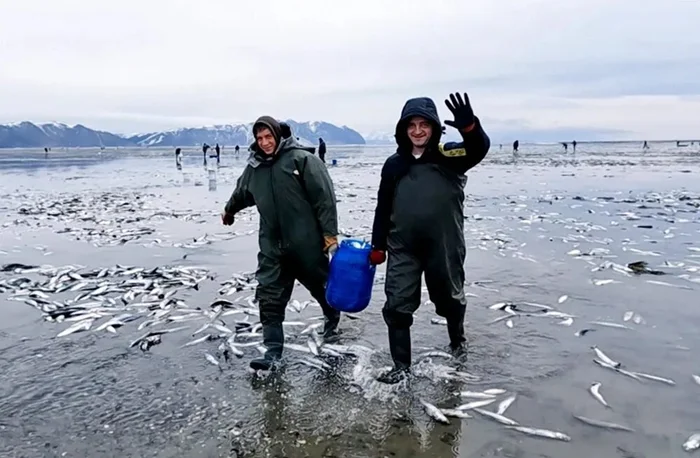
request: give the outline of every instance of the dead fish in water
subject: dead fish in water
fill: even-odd
[[[604,399],[600,393],[599,390],[601,386],[601,383],[597,382],[593,383],[589,389],[589,391],[593,397],[606,407],[609,408],[611,407],[608,404]]]
[[[573,318],[568,318],[563,320],[558,323],[560,325],[567,326],[571,326],[573,323]]]
[[[503,389],[491,388],[493,389],[488,389],[483,391],[483,393],[490,395],[498,395],[505,394],[507,391]]]
[[[506,428],[518,431],[529,435],[553,439],[568,442],[572,439],[567,435],[563,433],[542,429],[533,428],[521,426],[506,426]]]
[[[513,395],[502,401],[499,405],[496,413],[500,415],[503,415],[516,399],[516,395]]]
[[[439,422],[446,424],[450,424],[450,422],[446,416],[435,406],[420,398],[419,401],[423,406],[426,412],[430,417]]]
[[[672,380],[657,376],[653,375],[636,372],[631,372],[634,374],[642,378],[646,378],[647,379],[664,383],[670,385],[676,385],[676,383]]]
[[[189,342],[183,345],[182,348],[192,346],[206,341],[211,339],[211,334],[207,334],[202,337]]]
[[[494,400],[496,399],[488,399],[486,400],[476,401],[464,404],[459,406],[454,409],[456,410],[460,410],[461,411],[484,407],[491,404],[496,401]]]
[[[316,342],[313,338],[308,338],[307,343],[308,347],[312,354],[316,356],[319,356],[319,350],[318,346]]]
[[[505,425],[512,426],[517,426],[518,424],[517,422],[500,414],[492,412],[479,408],[474,408],[473,410],[483,415],[493,419],[498,422]]]
[[[569,299],[568,295],[564,295],[560,296],[557,302],[560,304],[561,304],[567,300]]]
[[[210,354],[206,352],[205,351],[204,355],[207,361],[208,361],[212,364],[218,367],[220,367],[220,363],[219,362],[215,357]]]
[[[617,368],[621,367],[621,363],[615,361],[610,358],[596,346],[594,346],[590,348],[592,348],[598,357],[599,359],[616,368]]]
[[[597,280],[593,280],[595,281],[593,282],[595,286],[602,286],[610,284],[621,283],[621,282],[611,279],[601,279]]]
[[[638,381],[642,381],[640,377],[633,373],[620,368],[619,368],[597,359],[594,359],[593,362],[605,368],[611,369],[622,374],[630,377],[633,378]]]
[[[689,437],[683,445],[683,449],[688,452],[697,450],[700,446],[700,433],[695,433]]]
[[[632,429],[615,423],[598,420],[588,418],[582,416],[574,415],[572,416],[582,422],[595,427],[617,430],[629,432],[636,432]]]
[[[514,325],[512,320],[510,319],[505,322],[507,323],[505,323],[508,328],[513,328]]]
[[[454,358],[454,356],[446,352],[442,351],[427,351],[429,352],[420,353],[422,354],[418,355],[418,359],[420,359],[428,357],[438,357],[450,359]]]
[[[591,324],[595,324],[601,326],[619,329],[632,329],[627,326],[621,324],[608,322],[598,321],[592,321]]]
[[[451,417],[463,419],[469,419],[473,418],[472,416],[465,412],[454,409],[440,409],[443,414],[447,417]]]
[[[623,321],[628,322],[626,321],[630,321],[633,317],[635,312],[629,311],[623,315]]]
[[[95,319],[93,318],[89,318],[82,321],[80,321],[59,333],[56,337],[63,337],[71,334],[77,332],[86,331],[90,329]]]
[[[580,337],[585,335],[589,332],[595,331],[595,329],[583,329],[579,331],[578,331],[574,334],[576,337]]]
[[[148,351],[150,348],[156,345],[161,343],[161,336],[159,335],[151,335],[153,336],[148,336],[140,341],[139,345],[139,349],[144,352]]]
[[[447,325],[447,320],[443,318],[431,318],[431,324],[438,325]]]
[[[492,399],[496,397],[496,395],[488,394],[484,392],[483,392],[461,391],[463,392],[458,392],[454,394],[461,396],[459,397],[464,397],[478,399]]]

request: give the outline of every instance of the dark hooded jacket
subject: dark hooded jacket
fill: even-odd
[[[275,257],[287,252],[294,252],[302,255],[306,252],[321,253],[324,247],[324,236],[334,236],[338,235],[336,200],[331,179],[325,166],[318,158],[302,148],[293,136],[283,137],[280,124],[271,117],[261,117],[254,125],[254,133],[261,126],[269,127],[279,144],[273,155],[267,155],[260,151],[255,141],[250,147],[248,164],[244,170],[225,208],[226,213],[235,214],[247,207],[256,206],[260,216],[259,242],[262,255]]]
[[[396,153],[389,157],[382,168],[372,235],[372,244],[375,249],[386,250],[389,233],[394,229],[400,232],[411,231],[417,226],[428,226],[438,228],[442,224],[463,220],[464,187],[466,183],[465,173],[483,160],[490,146],[490,140],[481,127],[479,119],[475,117],[475,126],[469,133],[460,132],[464,140],[458,143],[452,142],[442,145],[440,139],[443,131],[435,103],[428,97],[409,99],[404,106],[399,120],[396,126],[395,137],[398,146]],[[408,121],[415,116],[421,116],[433,124],[433,134],[422,156],[417,159],[412,156],[412,144],[407,133]]]

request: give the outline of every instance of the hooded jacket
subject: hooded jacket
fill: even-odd
[[[264,255],[275,256],[289,251],[301,254],[309,250],[324,250],[324,236],[338,236],[336,199],[331,179],[326,168],[320,159],[303,149],[293,136],[283,137],[279,123],[272,118],[260,118],[253,126],[266,125],[278,139],[276,152],[269,156],[260,151],[255,141],[250,145],[248,162],[225,208],[226,213],[235,214],[248,207],[256,206],[260,216],[259,238],[261,251]]]
[[[387,159],[382,169],[372,234],[372,246],[378,250],[386,250],[388,237],[391,229],[401,220],[401,224],[429,224],[436,212],[451,212],[450,218],[459,217],[463,218],[463,193],[460,201],[459,196],[452,202],[445,202],[444,205],[452,208],[441,208],[438,204],[444,192],[438,187],[444,185],[448,191],[459,187],[460,191],[466,183],[465,173],[483,160],[490,146],[490,140],[481,127],[479,119],[475,117],[475,127],[468,133],[460,132],[464,141],[457,143],[451,142],[444,145],[440,143],[443,130],[435,104],[430,98],[422,97],[408,100],[402,110],[395,132],[398,151]],[[433,133],[422,156],[417,159],[412,156],[412,144],[408,136],[407,129],[409,120],[417,115],[428,120],[433,125]],[[402,179],[410,172],[412,168],[416,168],[416,173],[411,176],[411,180],[423,180],[423,190],[410,195],[408,191],[401,195],[397,195],[397,190]],[[422,198],[428,205],[419,205],[415,197]],[[415,189],[420,190],[420,181]],[[419,169],[425,172],[418,174]],[[408,211],[412,215],[404,215]],[[439,224],[436,220],[431,224]]]

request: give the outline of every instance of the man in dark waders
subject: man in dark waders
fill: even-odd
[[[216,143],[215,148],[217,164],[218,166],[220,163],[220,159],[221,149],[218,143]]]
[[[203,153],[204,162],[203,164],[205,168],[207,165],[207,151],[209,150],[210,146],[206,143],[204,143],[202,147]]]
[[[474,114],[467,95],[452,94],[446,103],[455,119],[445,123],[457,129],[464,141],[440,145],[442,129],[435,104],[430,98],[417,98],[407,101],[403,108],[395,133],[397,152],[386,160],[382,170],[373,228],[370,262],[375,265],[383,263],[388,255],[385,289],[387,300],[382,311],[388,330],[390,351],[395,366],[392,370],[380,376],[378,380],[385,383],[398,383],[411,368],[411,343],[410,328],[413,322],[413,314],[421,304],[421,275],[424,274],[430,298],[435,305],[437,314],[446,319],[451,349],[458,355],[466,354],[464,326],[466,300],[464,292],[466,247],[464,237],[464,189],[467,179],[465,173],[483,160],[490,146],[490,141]]]
[[[337,248],[337,216],[336,199],[332,182],[325,166],[317,157],[302,149],[293,136],[283,136],[279,121],[264,115],[254,123],[253,130],[255,141],[250,148],[250,158],[225,208],[222,218],[224,225],[233,225],[235,214],[248,207],[256,205],[260,218],[256,298],[259,305],[264,345],[267,349],[264,357],[251,361],[250,366],[256,370],[270,370],[282,356],[284,341],[283,323],[286,307],[292,295],[295,279],[305,286],[320,305],[325,317],[323,336],[326,341],[336,336],[341,313],[329,306],[325,299],[325,284],[328,276],[329,258]]]
[[[182,168],[182,157],[181,148],[177,147],[175,151],[176,167],[179,170],[183,169]]]
[[[319,138],[319,143],[318,154],[320,159],[325,163],[326,148],[326,144],[322,138]]]

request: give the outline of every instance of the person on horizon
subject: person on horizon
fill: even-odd
[[[238,145],[236,145],[234,151],[235,151],[235,155],[238,156],[239,154],[240,149]]]
[[[302,148],[292,135],[284,136],[281,124],[270,116],[261,116],[253,125],[254,141],[250,148],[250,157],[222,214],[223,225],[233,225],[235,215],[245,208],[256,206],[260,216],[258,265],[256,273],[258,284],[255,294],[258,304],[264,344],[267,349],[263,357],[252,360],[249,367],[256,370],[269,370],[274,368],[282,356],[284,345],[283,323],[287,305],[291,297],[296,279],[306,287],[321,307],[325,318],[323,337],[328,341],[336,336],[341,313],[330,307],[325,298],[325,287],[329,270],[329,257],[337,248],[338,229],[336,199],[333,184],[326,168],[319,159]]]
[[[513,144],[513,152],[516,153],[518,152],[519,144],[519,140],[515,140]]]
[[[217,163],[217,165],[220,165],[220,157],[221,151],[220,147],[218,143],[216,143],[215,148]]]
[[[421,278],[424,273],[430,299],[435,305],[436,314],[446,319],[450,345],[456,356],[466,354],[464,324],[467,301],[464,292],[466,247],[464,235],[464,189],[467,179],[465,173],[483,160],[490,147],[490,141],[473,111],[466,92],[463,99],[460,94],[452,94],[445,102],[455,119],[444,123],[460,131],[463,142],[439,144],[443,131],[435,104],[432,99],[424,97],[410,99],[405,103],[395,130],[397,152],[389,157],[382,168],[372,232],[371,264],[378,265],[388,260],[385,285],[386,302],[382,311],[388,329],[389,345],[394,368],[378,377],[378,381],[391,384],[398,383],[411,368],[411,329],[414,314],[421,304]]]
[[[207,165],[207,151],[209,150],[210,146],[205,142],[202,147],[203,154],[204,158],[204,167],[208,166]]]
[[[565,152],[569,151],[568,150],[568,144],[565,142],[560,143],[563,145]]]
[[[649,149],[649,147],[647,141],[645,140],[643,144],[643,149]]]
[[[573,151],[574,154],[576,151],[576,147],[577,143],[575,139],[572,143]]]
[[[176,168],[179,170],[183,169],[182,168],[182,162],[181,164],[182,159],[181,152],[181,148],[179,147],[175,149]]]
[[[318,155],[321,160],[325,163],[326,148],[326,144],[322,138],[319,138],[319,142]]]

